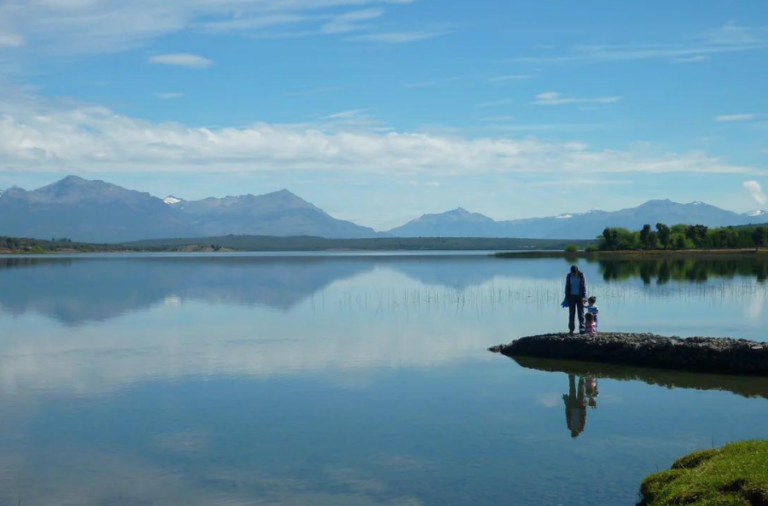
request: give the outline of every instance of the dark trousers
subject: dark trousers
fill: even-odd
[[[584,330],[584,307],[583,298],[579,295],[569,295],[568,299],[569,309],[569,329],[571,332],[575,331],[575,316],[578,315],[579,326],[579,330]]]

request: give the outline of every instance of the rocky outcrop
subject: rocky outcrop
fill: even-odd
[[[525,337],[506,345],[494,346],[488,350],[511,357],[522,356],[554,359],[586,361],[654,368],[756,376],[768,376],[768,344],[740,339],[694,337],[689,338],[665,337],[652,334],[618,333],[601,333],[596,336],[573,335],[562,333]]]

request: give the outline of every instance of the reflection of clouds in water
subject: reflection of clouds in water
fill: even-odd
[[[469,325],[455,330],[447,338],[427,323],[416,324],[412,322],[395,328],[371,323],[354,332],[339,333],[338,327],[318,329],[300,339],[291,339],[290,332],[280,328],[285,339],[274,339],[264,327],[265,338],[255,335],[237,335],[249,329],[236,329],[228,334],[223,328],[221,334],[200,329],[196,332],[157,333],[153,330],[113,329],[107,337],[99,328],[85,328],[69,334],[52,336],[45,333],[33,333],[23,336],[6,336],[0,347],[0,390],[7,395],[27,394],[31,392],[74,393],[81,395],[97,395],[134,382],[199,376],[242,375],[262,377],[330,373],[332,382],[344,384],[340,377],[349,374],[356,376],[374,368],[433,367],[467,359],[492,360],[485,350],[488,343],[488,336]]]
[[[163,302],[163,305],[168,308],[174,308],[178,307],[182,304],[182,300],[179,296],[175,295],[168,295],[170,296],[166,296]]]
[[[2,452],[0,460],[0,504],[21,504],[44,505],[76,504],[86,506],[109,504],[150,504],[162,506],[225,504],[229,506],[243,506],[257,504],[272,506],[296,506],[309,504],[323,506],[421,506],[424,502],[413,496],[401,496],[378,476],[360,470],[337,467],[320,470],[314,477],[283,478],[259,468],[216,466],[187,469],[182,461],[179,465],[162,464],[124,452],[118,453],[74,445],[49,446],[42,451],[33,453]],[[32,486],[43,482],[46,486]]]
[[[199,431],[191,430],[181,431],[161,434],[155,437],[154,442],[159,448],[173,452],[184,453],[200,451],[206,446],[207,438],[205,434]]]
[[[547,408],[559,407],[562,402],[562,394],[553,393],[551,394],[540,394],[537,396],[536,403]]]

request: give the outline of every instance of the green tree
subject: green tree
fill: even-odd
[[[763,227],[758,227],[753,230],[752,236],[754,244],[757,252],[762,247],[766,245],[766,240],[768,239],[768,235],[766,233],[766,229]]]
[[[655,231],[651,231],[648,236],[647,249],[653,249],[653,250],[657,249],[658,245],[658,233]]]
[[[574,244],[570,244],[565,248],[565,252],[568,253],[577,253],[579,250],[578,246]]]
[[[658,238],[658,240],[661,244],[665,251],[669,247],[671,239],[671,229],[666,225],[662,223],[657,223],[656,227]]]
[[[616,235],[614,229],[606,227],[603,232],[601,236],[598,237],[599,241],[599,246],[601,250],[614,251],[616,248]]]
[[[640,242],[643,249],[649,249],[650,241],[649,240],[651,231],[651,227],[649,224],[645,224],[640,232]]]
[[[685,228],[685,234],[687,238],[691,240],[695,248],[701,248],[705,246],[707,237],[708,227],[702,225],[696,224],[698,225],[690,225]]]

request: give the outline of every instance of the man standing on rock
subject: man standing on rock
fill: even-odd
[[[576,265],[572,265],[569,273],[566,278],[565,289],[565,297],[569,310],[569,326],[570,334],[573,335],[575,330],[575,317],[578,313],[579,329],[582,334],[584,330],[584,303],[587,293],[585,276]]]

